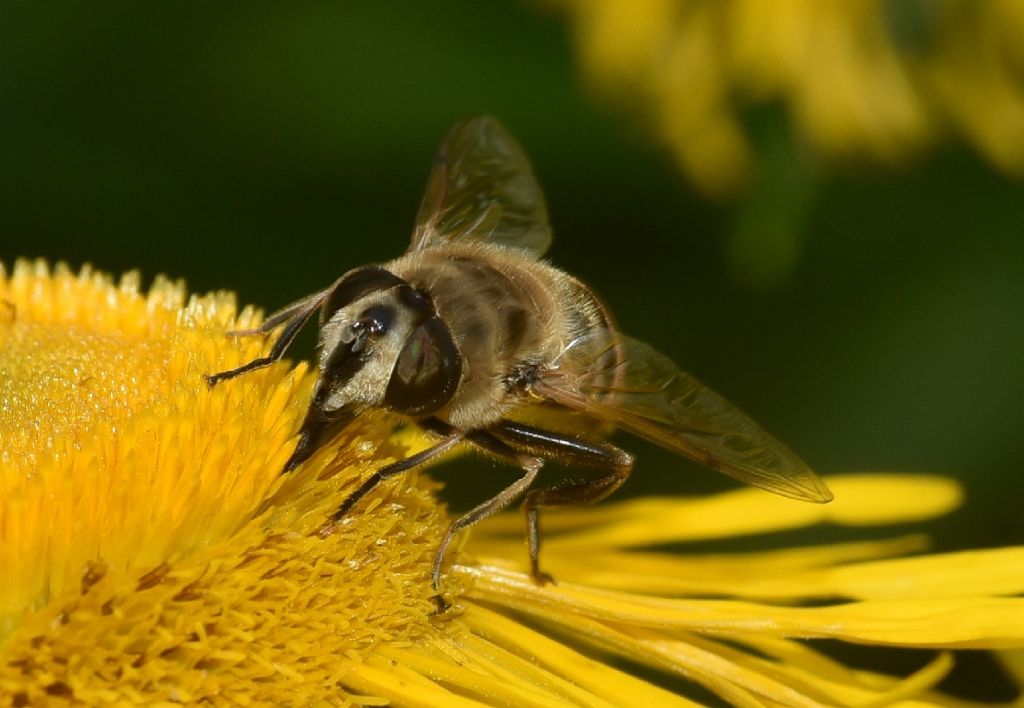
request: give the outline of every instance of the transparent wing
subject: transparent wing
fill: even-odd
[[[667,358],[643,343],[607,330],[601,330],[571,342],[537,384],[537,394],[598,419],[612,422],[631,432],[741,481],[787,497],[814,502],[826,502],[832,500],[832,493],[810,468],[785,446],[722,397],[680,370]]]
[[[461,121],[450,129],[437,152],[424,197],[418,213],[410,251],[421,250],[446,241],[463,240],[480,240],[523,249],[537,256],[542,255],[550,245],[551,235],[544,198],[528,160],[518,143],[496,119],[485,115]]]

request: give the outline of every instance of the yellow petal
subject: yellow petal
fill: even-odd
[[[457,573],[473,580],[469,595],[557,621],[557,617],[582,616],[604,621],[648,627],[708,632],[765,634],[769,636],[842,639],[850,642],[949,648],[983,647],[994,648],[1024,645],[1024,598],[977,596],[942,598],[910,596],[894,600],[873,600],[818,607],[791,607],[727,600],[670,599],[595,589],[568,583],[538,587],[527,576],[496,568],[458,566]]]
[[[835,495],[835,501],[824,505],[809,504],[766,494],[761,490],[746,488],[711,497],[695,499],[639,499],[618,504],[571,510],[545,518],[546,543],[550,548],[561,543],[578,549],[591,546],[624,547],[737,536],[786,530],[822,523],[857,526],[918,521],[948,513],[962,502],[962,490],[953,479],[924,475],[883,474],[852,474],[832,476],[825,479]],[[522,534],[522,520],[507,516],[487,523],[488,533]]]
[[[844,563],[902,555],[923,550],[929,545],[925,536],[915,535],[891,540],[791,548],[751,553],[716,554],[649,553],[591,548],[582,552],[565,543],[544,548],[544,564],[554,572],[557,578],[592,586],[653,594],[674,595],[733,596],[766,600],[828,597],[842,594],[837,583],[827,584],[824,580],[841,571]],[[481,563],[510,570],[525,570],[527,561],[521,542],[484,537],[474,537],[468,548]],[[809,568],[822,568],[819,574],[807,572]],[[900,576],[893,583],[907,582]]]
[[[752,107],[781,103],[797,125],[797,143],[813,146],[827,158],[900,165],[947,133],[963,139],[999,168],[1015,175],[1024,171],[1024,51],[1024,15],[1013,0],[978,3],[929,3],[893,13],[890,4],[874,0],[736,0],[729,2],[646,0],[547,0],[564,9],[574,27],[578,54],[589,84],[597,95],[641,117],[668,149],[697,188],[713,198],[738,194],[758,165],[743,120]]]

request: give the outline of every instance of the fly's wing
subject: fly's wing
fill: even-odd
[[[614,424],[713,469],[718,470],[738,480],[786,497],[821,503],[830,501],[834,496],[812,470],[790,450],[722,397],[679,369],[667,358],[645,344],[609,330],[600,330],[571,342],[535,386],[537,394],[569,408]]]
[[[479,240],[521,249],[535,256],[543,255],[551,243],[551,234],[544,198],[528,160],[518,143],[496,119],[487,115],[461,121],[450,129],[437,152],[424,197],[418,213],[410,251],[422,250],[444,242],[460,240]]]

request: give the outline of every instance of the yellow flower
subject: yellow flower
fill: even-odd
[[[738,113],[743,106],[783,102],[803,137],[827,157],[868,158],[887,164],[900,163],[947,134],[959,135],[1001,170],[1020,177],[1024,171],[1024,4],[1013,0],[893,3],[875,0],[547,0],[570,14],[583,70],[599,94],[637,110],[674,153],[684,171],[702,191],[717,197],[735,192],[757,160]]]
[[[384,416],[367,416],[289,476],[281,475],[314,380],[305,366],[276,365],[210,389],[201,375],[240,364],[262,353],[263,339],[224,336],[228,330],[254,326],[258,316],[224,293],[187,299],[182,285],[159,279],[146,295],[132,273],[116,284],[102,274],[21,262],[0,278],[0,696],[4,705],[192,703],[263,705],[557,706],[696,705],[693,701],[607,662],[616,656],[676,678],[675,691],[698,684],[734,705],[958,705],[934,689],[961,648],[996,648],[1016,676],[1024,640],[1024,548],[901,557],[924,548],[921,536],[750,553],[669,554],[646,550],[654,545],[774,532],[823,522],[852,527],[915,521],[947,512],[960,501],[956,483],[930,476],[848,475],[828,479],[837,499],[831,506],[804,505],[747,488],[705,499],[646,499],[549,516],[545,563],[560,582],[539,587],[525,575],[521,518],[498,516],[451,556],[442,588],[454,607],[439,615],[429,580],[433,556],[448,519],[428,476],[413,473],[383,486],[331,536],[316,534],[325,518],[368,473],[425,442]],[[845,667],[808,639],[933,649],[931,661],[910,677]]]

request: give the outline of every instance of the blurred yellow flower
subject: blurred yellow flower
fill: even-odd
[[[0,282],[0,705],[111,704],[510,706],[683,706],[697,703],[608,663],[609,655],[654,668],[685,686],[698,684],[733,705],[962,705],[935,690],[961,648],[997,648],[1014,676],[1024,639],[1024,548],[896,558],[923,549],[921,537],[741,553],[678,555],[642,550],[658,544],[766,533],[822,523],[857,526],[914,521],[945,513],[960,503],[956,483],[930,476],[850,475],[829,478],[837,500],[829,506],[806,505],[747,489],[704,499],[646,499],[549,516],[545,563],[561,582],[539,588],[525,574],[521,518],[498,516],[454,554],[442,588],[454,607],[438,615],[429,580],[433,556],[448,520],[428,477],[412,474],[379,487],[362,510],[325,539],[316,533],[326,516],[372,470],[423,442],[382,416],[367,416],[291,475],[280,475],[311,392],[312,373],[280,364],[210,390],[201,375],[236,365],[261,353],[261,338],[226,338],[225,331],[257,323],[254,310],[237,311],[229,293],[186,299],[183,286],[161,279],[144,295],[134,273],[115,284],[106,275],[20,262]],[[808,642],[815,639],[938,650],[910,677],[846,667]]]
[[[1024,175],[1024,7],[1018,0],[924,0],[909,2],[866,0],[546,0],[570,15],[583,70],[596,92],[643,115],[699,189],[713,196],[731,195],[744,182],[757,158],[740,118],[741,108],[781,100],[802,137],[826,156],[900,163],[948,134],[959,135],[999,169],[1016,176]]]

